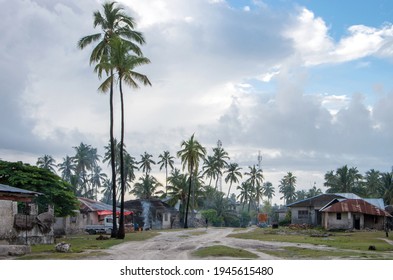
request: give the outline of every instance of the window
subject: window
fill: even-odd
[[[309,214],[308,211],[309,210],[298,210],[298,219],[307,219]]]
[[[337,220],[341,220],[341,213],[336,213],[336,218]]]
[[[168,213],[165,213],[164,216],[164,221],[168,221]]]

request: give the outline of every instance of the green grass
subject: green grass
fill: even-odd
[[[258,257],[258,256],[248,251],[241,249],[229,247],[221,245],[214,245],[216,246],[204,247],[199,249],[193,252],[193,255],[199,257],[203,258],[210,257],[228,257],[246,259],[254,259]]]
[[[159,234],[159,233],[151,231],[143,231],[141,232],[127,233],[124,240],[120,239],[96,240],[99,235],[79,235],[60,238],[56,240],[55,244],[47,244],[33,245],[31,247],[31,254],[30,254],[17,258],[21,259],[80,259],[102,254],[104,254],[98,250],[103,250],[122,243],[130,241],[142,241],[153,237]],[[61,242],[63,242],[71,244],[71,251],[66,253],[58,252],[55,251],[55,245]]]
[[[335,248],[342,249],[367,251],[370,245],[374,245],[379,252],[384,252],[393,251],[393,246],[378,238],[385,238],[385,233],[381,231],[371,231],[353,232],[349,233],[341,232],[328,233],[329,237],[312,237],[311,234],[324,233],[320,231],[280,229],[262,229],[258,228],[252,231],[244,233],[236,233],[229,235],[231,237],[247,239],[252,239],[264,241],[289,242],[292,243],[306,243],[316,245],[323,245]],[[393,240],[393,238],[389,236],[389,240]]]
[[[393,255],[388,256],[379,254],[374,254],[370,252],[342,251],[326,250],[319,250],[297,247],[288,246],[290,247],[282,247],[281,249],[267,250],[258,250],[264,253],[284,259],[293,259],[300,260],[304,259],[309,260],[318,260],[341,259],[385,259],[393,259]]]

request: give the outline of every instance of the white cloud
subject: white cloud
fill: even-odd
[[[329,36],[329,28],[323,19],[314,15],[314,13],[306,8],[302,8],[297,16],[288,28],[283,33],[284,36],[293,40],[295,49],[297,53],[305,65],[312,66],[328,63],[339,63],[358,59],[373,55],[378,56],[392,57],[393,53],[393,27],[390,23],[380,28],[370,27],[363,25],[353,25],[348,28],[348,34],[337,42]]]

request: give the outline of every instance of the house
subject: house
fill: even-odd
[[[372,229],[383,230],[386,222],[386,218],[391,216],[388,212],[368,202],[364,199],[336,199],[321,209],[322,217],[322,224],[324,228],[329,230],[334,229],[366,229],[364,228]]]
[[[138,199],[134,200],[124,201],[125,208],[133,212],[134,214],[134,222],[140,227],[144,229],[168,229],[172,228],[179,227],[179,214],[178,210],[177,210],[161,200],[157,199],[153,199],[145,200]]]
[[[307,224],[315,226],[322,226],[322,214],[319,210],[325,206],[334,199],[339,198],[343,198],[355,196],[354,194],[323,194],[295,202],[287,205],[291,212],[291,224]]]
[[[0,242],[10,244],[23,244],[27,245],[34,244],[54,244],[54,233],[53,229],[54,217],[54,208],[49,206],[46,212],[39,213],[37,205],[34,202],[35,197],[41,195],[40,193],[13,187],[8,185],[0,184]]]
[[[338,193],[330,194],[326,193],[286,205],[291,209],[291,224],[307,224],[315,226],[322,226],[328,229],[362,229],[366,228],[379,229],[383,229],[387,217],[391,215],[384,210],[384,204],[382,198],[362,198],[355,194],[351,193]]]
[[[79,205],[79,210],[75,211],[75,215],[71,216],[63,217],[57,217],[56,222],[54,226],[56,235],[64,235],[75,234],[84,232],[85,226],[90,225],[102,224],[105,216],[112,215],[113,211],[113,206],[102,202],[82,197],[78,197]],[[132,216],[133,213],[130,211],[125,211],[125,223],[132,225],[133,221]],[[116,213],[118,217],[120,213],[120,208],[117,208]]]

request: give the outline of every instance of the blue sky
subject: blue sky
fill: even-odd
[[[324,173],[345,165],[357,167],[362,173],[373,168],[384,172],[391,170],[393,154],[391,147],[393,140],[393,85],[393,1],[295,1],[154,0],[118,1],[136,20],[138,30],[144,33],[147,42],[142,51],[153,62],[139,70],[150,78],[153,86],[135,91],[127,88],[126,101],[126,143],[130,153],[137,158],[146,151],[156,158],[165,149],[174,154],[180,147],[180,142],[194,134],[210,152],[220,138],[233,162],[238,162],[246,172],[249,166],[257,163],[258,151],[262,153],[265,179],[277,187],[280,179],[290,170],[298,179],[298,189],[307,189],[315,183],[323,189]],[[4,1],[0,15],[2,19],[0,46],[0,87],[0,125],[3,131],[0,141],[0,158],[12,161],[22,160],[34,164],[39,156],[50,154],[59,162],[67,155],[72,155],[74,147],[83,142],[98,148],[101,153],[108,140],[108,101],[105,95],[97,93],[99,81],[88,61],[90,49],[79,50],[75,43],[83,36],[97,32],[92,23],[92,12],[100,9],[102,1],[52,0]]]

